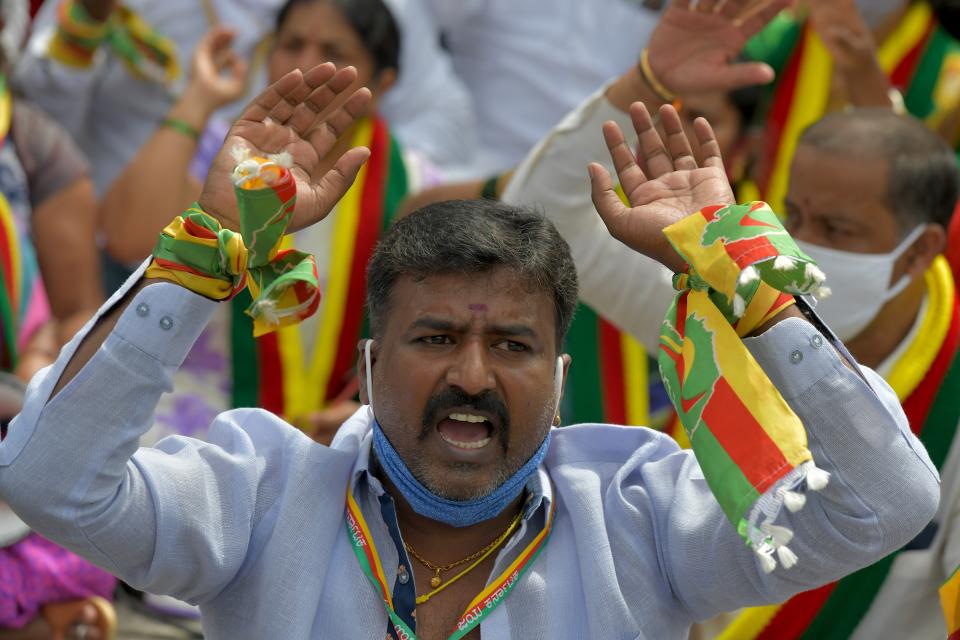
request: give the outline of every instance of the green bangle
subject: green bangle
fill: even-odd
[[[162,121],[160,126],[170,128],[180,132],[190,137],[195,141],[199,141],[200,136],[200,132],[190,124],[183,120],[175,118],[167,118]]]
[[[480,195],[482,199],[495,201],[499,199],[497,193],[497,185],[501,175],[498,174],[491,177],[483,184]]]

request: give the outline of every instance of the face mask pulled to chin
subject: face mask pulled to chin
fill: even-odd
[[[798,241],[799,247],[814,260],[827,277],[827,283],[833,294],[816,305],[816,312],[841,341],[846,342],[859,335],[876,317],[885,304],[898,295],[911,283],[911,276],[905,275],[891,285],[892,276],[895,263],[926,229],[923,225],[913,230],[892,252],[883,254],[869,254],[841,251]]]

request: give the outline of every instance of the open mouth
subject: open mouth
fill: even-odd
[[[470,450],[482,449],[491,443],[493,439],[494,429],[493,425],[489,418],[479,413],[455,410],[446,417],[440,420],[437,426],[437,430],[441,438],[448,444],[459,449]]]

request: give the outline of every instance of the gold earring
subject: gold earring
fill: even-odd
[[[562,421],[561,417],[559,413],[557,413],[553,422],[553,426],[559,427]]]

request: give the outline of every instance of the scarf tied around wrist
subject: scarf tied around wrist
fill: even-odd
[[[766,203],[756,202],[751,204],[708,207],[664,229],[665,236],[689,267],[674,277],[674,287],[679,291],[662,325],[658,358],[662,380],[691,443],[707,483],[725,513],[747,545],[754,549],[763,572],[773,572],[778,562],[789,570],[799,559],[787,546],[794,535],[791,529],[774,523],[783,509],[798,512],[806,502],[805,492],[824,489],[830,475],[816,466],[808,448],[805,427],[741,341],[795,303],[793,295],[830,295],[824,284],[825,276],[810,258],[802,252]]]
[[[253,302],[246,312],[253,320],[253,336],[260,336],[298,322],[314,313],[320,302],[317,269],[313,255],[281,247],[296,203],[296,184],[290,172],[291,158],[287,153],[255,158],[246,148],[236,148],[234,155],[238,162],[233,178],[239,213],[239,233],[222,227],[219,221],[194,203],[184,214],[174,219],[161,233],[153,253],[153,260],[146,272],[146,276],[174,281],[191,290],[214,300],[229,300],[245,288],[249,288]]]

